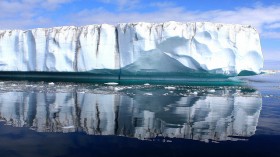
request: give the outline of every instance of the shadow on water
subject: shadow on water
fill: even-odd
[[[33,81],[40,82],[38,81],[55,82],[65,82],[88,83],[96,83],[117,82],[123,85],[130,85],[143,84],[147,82],[154,84],[160,84],[185,85],[191,85],[198,86],[196,85],[207,86],[211,86],[215,85],[218,86],[222,86],[226,85],[228,86],[235,85],[239,85],[243,83],[238,80],[229,79],[229,76],[221,74],[215,74],[201,71],[195,72],[171,72],[167,73],[163,72],[157,72],[141,71],[132,73],[124,68],[121,75],[119,70],[101,70],[103,69],[86,72],[4,72],[0,72],[0,80],[11,81],[20,81],[24,80]]]

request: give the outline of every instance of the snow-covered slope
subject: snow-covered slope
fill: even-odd
[[[197,22],[193,23],[165,22],[167,23],[137,23],[119,24],[115,26],[106,24],[77,27],[70,26],[45,29],[40,28],[31,30],[4,30],[0,31],[0,71],[29,71],[66,72],[76,72],[93,71],[99,69],[105,69],[112,70],[121,69],[131,72],[147,71],[152,72],[189,72],[189,70],[201,70],[216,73],[231,74],[235,75],[244,70],[259,73],[263,65],[263,58],[261,50],[259,35],[255,29],[250,26]]]

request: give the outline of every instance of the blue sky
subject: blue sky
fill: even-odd
[[[260,34],[263,52],[266,60],[280,60],[280,0],[171,0],[85,0],[0,0],[0,29],[29,29],[39,27],[49,27],[67,25],[81,26],[82,25],[107,23],[112,24],[127,22],[137,22],[141,21],[148,22],[161,22],[173,20],[174,21],[186,22],[203,21],[224,23],[241,24],[251,25],[257,29]]]

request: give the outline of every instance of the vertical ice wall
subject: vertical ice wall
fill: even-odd
[[[36,61],[36,52],[34,42],[35,44],[35,39],[31,31],[13,30],[15,31],[0,31],[0,64],[1,70],[6,71],[35,71]]]
[[[62,72],[74,72],[93,71],[99,69],[108,70],[121,69],[131,72],[139,72],[143,71],[156,72],[187,72],[190,70],[201,70],[215,73],[230,74],[237,74],[244,70],[251,71],[258,73],[263,66],[263,58],[261,50],[259,36],[256,30],[250,26],[210,23],[204,22],[184,23],[176,22],[154,23],[135,23],[119,24],[116,26],[106,24],[77,27],[71,26],[57,27],[46,29],[40,28],[26,31],[18,30],[0,30],[0,71],[39,71]]]
[[[88,71],[98,69],[118,69],[120,68],[119,64],[119,60],[118,41],[116,40],[117,36],[115,27],[111,25],[104,24],[102,25],[93,25],[89,26],[81,27],[78,43],[77,50],[77,71]]]
[[[147,23],[139,23],[121,24],[117,26],[118,30],[119,44],[121,63],[121,67],[125,67],[132,64],[134,65],[131,71],[135,71],[143,69],[153,69],[156,71],[166,70],[171,72],[178,71],[180,65],[190,69],[212,71],[216,73],[231,74],[237,74],[244,70],[252,71],[258,73],[263,66],[263,58],[261,50],[259,36],[255,29],[250,26],[246,26],[225,24],[218,24],[203,22],[189,23],[168,22],[159,24]],[[141,61],[138,65],[137,61]],[[159,58],[165,61],[160,61]],[[147,63],[145,64],[144,59]]]

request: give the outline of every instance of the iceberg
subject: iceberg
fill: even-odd
[[[27,72],[93,72],[105,74],[111,71],[117,71],[117,75],[158,74],[176,73],[181,74],[196,72],[202,72],[235,76],[244,71],[248,71],[258,74],[263,67],[263,57],[261,49],[259,34],[253,27],[245,25],[240,25],[203,22],[192,22],[184,23],[171,21],[163,23],[147,23],[143,22],[135,23],[124,23],[116,25],[100,24],[102,25],[91,25],[78,27],[72,26],[68,26],[49,28],[41,28],[26,30],[0,30],[0,71]]]

